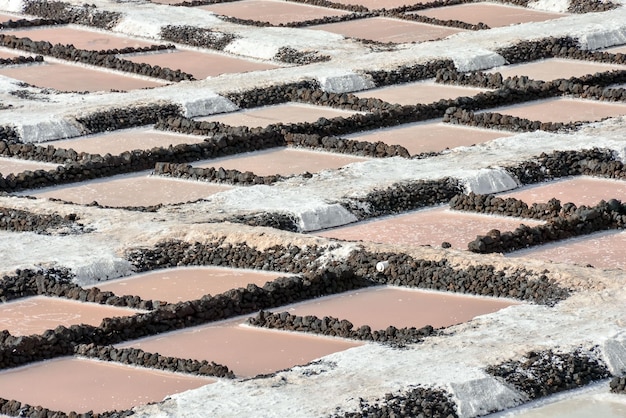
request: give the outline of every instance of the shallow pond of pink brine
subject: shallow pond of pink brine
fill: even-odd
[[[264,22],[268,22],[275,25],[285,23],[296,22],[348,14],[349,12],[343,10],[300,4],[292,2],[265,0],[240,0],[240,1],[220,3],[200,7],[200,8],[222,15],[244,19]]]
[[[430,325],[436,328],[449,326],[469,321],[476,316],[494,312],[517,303],[510,300],[472,296],[451,293],[427,291],[414,289],[404,289],[393,287],[377,287],[343,293],[300,303],[283,308],[278,308],[272,311],[277,312],[287,311],[292,314],[301,316],[314,315],[318,317],[331,316],[341,319],[347,319],[357,328],[363,325],[368,325],[374,330],[385,329],[389,326],[401,327],[414,327],[419,328]],[[387,269],[393,269],[392,265]]]
[[[508,132],[489,129],[482,129],[449,124],[438,120],[401,125],[395,127],[357,133],[345,136],[350,139],[362,141],[376,142],[380,141],[386,144],[403,146],[412,155],[429,152],[438,152],[462,146],[470,146],[490,141],[494,139],[511,136],[512,134]]]
[[[0,157],[0,172],[3,176],[7,176],[9,174],[15,174],[27,171],[46,170],[44,171],[55,170],[58,166],[58,164],[54,164],[35,161],[26,160],[22,160],[15,158],[10,158]]]
[[[64,140],[46,142],[45,145],[51,145],[57,148],[72,149],[79,153],[82,152],[104,155],[109,153],[115,156],[127,151],[140,150],[149,150],[156,147],[161,147],[166,148],[172,145],[200,143],[204,141],[203,137],[156,130],[150,127],[143,127],[139,128],[126,129]]]
[[[122,58],[138,63],[144,63],[174,70],[180,70],[193,76],[197,79],[203,79],[229,73],[239,73],[264,70],[278,68],[276,65],[248,60],[216,53],[180,50],[175,50],[158,53],[143,54],[134,56],[125,56]]]
[[[439,246],[444,242],[450,243],[454,248],[463,250],[467,248],[468,243],[475,239],[477,235],[483,235],[492,229],[498,229],[502,231],[513,230],[523,223],[530,226],[536,225],[541,222],[518,218],[484,215],[466,212],[448,210],[443,208],[421,210],[401,215],[387,217],[383,219],[367,221],[316,233],[315,234],[323,237],[354,241],[366,241],[378,243],[419,246],[424,245]]]
[[[245,287],[249,284],[254,284],[261,287],[266,283],[286,275],[285,273],[259,271],[216,267],[197,267],[193,268],[180,268],[159,270],[96,284],[101,291],[110,291],[118,295],[128,295],[139,296],[145,300],[158,300],[173,303],[198,299],[205,295],[216,295],[235,288]]]
[[[361,343],[337,338],[321,337],[309,334],[270,330],[242,325],[243,320],[232,320],[226,322],[173,332],[124,344],[123,347],[134,347],[164,355],[212,361],[228,366],[238,377],[248,377],[274,372],[299,365],[304,365],[314,360],[327,355],[361,345]]]
[[[253,152],[227,157],[193,163],[193,167],[235,169],[243,172],[250,171],[257,175],[266,176],[278,174],[286,176],[302,174],[306,172],[315,173],[325,170],[336,169],[352,163],[365,161],[368,159],[342,154],[281,147],[267,150]]]
[[[264,127],[273,124],[281,123],[286,124],[291,123],[314,122],[323,117],[329,119],[337,117],[350,117],[358,112],[341,110],[323,106],[295,103],[285,103],[276,105],[266,106],[255,108],[197,118],[195,119],[202,121],[219,122],[233,126]]]
[[[54,411],[85,413],[89,411],[100,413],[107,411],[124,410],[137,406],[161,401],[170,395],[214,383],[215,379],[181,374],[75,357],[65,357],[31,364],[22,367],[0,371],[0,397],[7,399],[14,399],[26,404],[42,406]]]
[[[572,77],[580,77],[586,75],[615,70],[625,70],[626,66],[622,65],[599,63],[587,61],[553,58],[508,66],[496,67],[487,72],[500,72],[504,78],[518,76],[526,76],[532,79],[547,81],[563,78],[568,79]]]
[[[615,231],[607,231],[599,233],[544,245],[514,252],[506,255],[514,259],[518,257],[531,258],[537,260],[552,261],[560,263],[575,264],[584,266],[589,265],[596,268],[609,269],[617,268],[622,269],[626,269],[626,252],[623,251],[626,245],[626,233]]]
[[[216,193],[230,189],[231,187],[199,181],[188,181],[156,176],[148,176],[146,172],[133,175],[126,175],[103,179],[89,181],[78,184],[34,190],[24,193],[41,198],[54,198],[81,204],[89,204],[95,201],[101,205],[114,207],[139,206],[150,206],[154,205],[180,203],[202,199]]]
[[[49,329],[54,329],[60,325],[67,326],[83,324],[99,326],[103,318],[131,316],[143,311],[118,307],[43,296],[34,296],[0,304],[0,330],[7,330],[13,335],[25,335],[40,334]]]
[[[521,7],[484,2],[485,3],[477,3],[461,4],[422,10],[412,13],[442,20],[454,20],[474,24],[484,23],[492,28],[530,22],[538,22],[555,19],[566,16],[566,14],[547,12]]]
[[[533,101],[511,106],[490,109],[487,111],[528,119],[533,121],[550,122],[560,122],[564,123],[573,122],[579,122],[599,121],[606,118],[626,115],[626,104],[602,102],[598,101],[577,99],[561,98],[553,98],[549,99]]]
[[[421,81],[419,82],[409,83],[390,86],[353,93],[362,98],[376,98],[391,103],[404,105],[427,104],[439,101],[443,99],[454,99],[460,97],[470,97],[489,90],[485,89],[466,87],[437,83],[430,81]]]
[[[404,20],[381,17],[373,17],[371,18],[359,19],[343,22],[318,25],[308,27],[311,29],[322,30],[342,35],[348,37],[371,40],[381,42],[399,43],[418,42],[423,42],[445,38],[451,35],[465,31],[461,29],[427,24]]]
[[[27,37],[34,41],[46,41],[52,44],[72,45],[79,49],[99,51],[103,50],[146,47],[156,43],[148,42],[134,39],[129,37],[93,30],[79,29],[75,27],[58,26],[48,27],[43,27],[9,30],[3,32],[9,35],[13,35],[17,37]]]
[[[626,201],[626,181],[580,176],[558,180],[553,182],[530,186],[524,188],[516,191],[500,194],[499,197],[512,197],[523,201],[528,204],[537,203],[544,203],[553,198],[560,200],[562,204],[569,202],[576,204],[578,206],[584,205],[591,206],[597,205],[601,200],[617,199],[622,201]]]
[[[150,79],[128,75],[121,73],[77,65],[45,62],[40,64],[30,64],[0,68],[0,74],[39,87],[45,87],[67,92],[89,92],[119,90],[131,90],[162,86],[168,83],[155,79]]]

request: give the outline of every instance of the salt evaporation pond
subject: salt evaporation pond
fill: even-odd
[[[458,86],[438,83],[429,80],[411,83],[407,83],[389,86],[357,92],[354,94],[361,98],[376,98],[391,103],[404,105],[427,104],[439,101],[445,99],[454,99],[460,97],[470,97],[489,90],[487,89]]]
[[[134,315],[142,311],[132,309],[72,300],[42,296],[33,296],[0,304],[0,330],[7,330],[13,335],[23,335],[40,334],[47,330],[54,329],[60,325],[67,326],[84,324],[98,326],[104,318],[128,316]]]
[[[390,145],[400,145],[406,148],[411,155],[432,152],[438,152],[462,146],[469,146],[490,141],[494,139],[511,136],[513,133],[491,129],[483,129],[445,123],[437,120],[420,122],[346,135],[347,138],[359,141],[380,142]]]
[[[370,40],[380,42],[400,43],[413,42],[424,42],[444,38],[457,33],[465,31],[461,29],[427,24],[383,17],[373,17],[371,18],[360,19],[343,22],[309,26],[310,29],[322,30],[342,35],[348,37]]]
[[[537,100],[520,104],[490,109],[487,111],[528,119],[533,121],[550,122],[560,122],[564,123],[582,121],[599,121],[606,118],[626,115],[626,105],[619,103],[613,103],[590,100],[563,98],[549,98],[551,99]]]
[[[204,141],[204,137],[157,130],[149,126],[144,127],[118,130],[64,140],[59,140],[46,142],[45,145],[51,145],[56,148],[71,149],[79,153],[83,152],[104,155],[108,153],[112,155],[118,155],[126,151],[141,150],[149,150],[156,147],[161,147],[165,148],[181,144],[189,144],[200,143]]]
[[[277,312],[286,311],[293,315],[305,316],[314,315],[320,318],[327,316],[349,320],[356,328],[368,324],[372,330],[383,330],[391,325],[398,328],[409,327],[419,328],[430,325],[436,328],[451,326],[468,321],[477,316],[494,312],[518,303],[511,300],[481,297],[443,292],[428,291],[384,286],[357,290],[320,298],[273,310]]]
[[[157,42],[149,42],[98,30],[91,30],[87,27],[77,26],[59,26],[45,27],[3,30],[0,32],[22,38],[26,37],[34,41],[47,41],[53,44],[72,45],[76,48],[80,49],[98,51],[102,50],[147,47],[151,45],[157,44]]]
[[[518,257],[586,266],[590,266],[601,269],[626,269],[626,254],[623,250],[626,245],[626,233],[619,231],[604,231],[597,233],[534,247],[509,253],[507,257],[514,258]]]
[[[0,157],[0,174],[6,177],[9,174],[15,174],[20,173],[25,171],[46,170],[53,170],[57,168],[59,164],[54,164],[36,161],[27,160],[23,160],[15,158]]]
[[[349,12],[341,10],[295,3],[291,2],[264,0],[239,0],[241,1],[229,2],[200,6],[200,8],[222,15],[230,16],[238,18],[270,23],[275,25],[287,23],[318,19],[331,16],[338,16],[348,14]]]
[[[197,79],[202,79],[217,76],[221,74],[240,73],[278,68],[278,66],[268,63],[253,61],[241,58],[218,53],[204,52],[179,49],[166,51],[155,53],[140,54],[133,56],[125,56],[124,59],[138,63],[143,63],[182,71],[192,75]]]
[[[266,283],[287,275],[284,273],[214,267],[197,267],[193,268],[178,268],[158,270],[95,284],[101,291],[110,291],[117,295],[129,295],[138,296],[145,300],[158,300],[173,303],[198,299],[205,295],[216,295],[231,289],[244,288],[249,284],[254,284],[261,287]]]
[[[358,112],[348,111],[313,105],[297,103],[286,103],[282,104],[243,110],[239,111],[195,118],[200,121],[219,122],[232,126],[265,127],[272,124],[282,123],[284,124],[306,122],[314,122],[321,118],[348,117]]]
[[[497,67],[490,70],[487,72],[500,72],[504,78],[518,76],[526,76],[532,79],[547,81],[555,80],[561,78],[568,79],[572,77],[576,77],[615,70],[625,70],[626,66],[578,60],[557,58],[550,58],[527,63]]]
[[[225,365],[239,377],[250,377],[274,372],[299,365],[303,365],[326,355],[361,345],[360,343],[344,339],[281,331],[245,326],[245,320],[236,319],[184,330],[167,333],[119,345],[119,347],[131,347],[175,357],[212,361]]]
[[[95,202],[101,205],[115,207],[127,207],[148,206],[188,202],[204,198],[217,193],[231,189],[231,187],[222,185],[196,181],[189,181],[163,177],[151,176],[149,172],[141,172],[136,174],[123,175],[94,180],[62,186],[58,186],[33,190],[21,193],[41,198],[53,198],[80,204],[89,204]]]
[[[626,201],[626,181],[609,179],[597,178],[586,176],[578,176],[558,180],[546,183],[527,186],[518,190],[497,195],[503,198],[512,197],[523,201],[528,204],[537,203],[544,203],[553,198],[560,200],[562,204],[571,202],[577,205],[595,206],[602,200],[619,199],[617,200]]]
[[[30,364],[25,366],[0,371],[0,397],[7,399],[18,399],[23,403],[42,406],[49,409],[67,412],[74,411],[80,413],[91,411],[97,413],[116,410],[123,410],[153,402],[159,402],[170,395],[214,383],[214,379],[187,375],[94,360],[74,357],[66,357]]]
[[[461,4],[417,11],[409,14],[416,14],[442,20],[455,20],[473,24],[483,23],[492,28],[530,22],[538,22],[555,19],[565,16],[565,14],[559,13],[553,13],[521,7],[484,2],[485,3],[475,3]]]
[[[507,230],[512,230],[523,224],[530,226],[541,224],[543,222],[533,220],[480,214],[449,210],[443,207],[415,211],[405,214],[386,217],[379,219],[365,221],[350,225],[314,233],[319,236],[344,240],[357,241],[365,241],[388,244],[418,246],[427,245],[439,247],[444,242],[450,243],[454,249],[467,250],[468,243],[474,240],[477,235],[483,235],[492,229]]]
[[[367,159],[349,155],[326,152],[311,151],[304,149],[284,148],[284,147],[258,151],[193,163],[193,167],[209,168],[209,167],[229,169],[234,169],[244,172],[249,171],[261,176],[266,176],[279,174],[285,176],[302,174],[307,172],[316,173],[323,170],[336,169],[352,163],[366,161]]]

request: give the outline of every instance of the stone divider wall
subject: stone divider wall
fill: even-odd
[[[91,134],[142,126],[154,124],[162,119],[175,116],[181,114],[181,107],[175,104],[149,104],[147,105],[140,105],[121,108],[115,108],[94,112],[84,116],[78,116],[75,120],[79,123]]]
[[[473,252],[480,253],[491,253],[496,252],[505,253],[546,243],[589,234],[595,232],[614,229],[624,229],[626,225],[626,205],[612,198],[609,202],[601,201],[598,205],[591,207],[582,206],[577,208],[571,205],[568,209],[573,213],[569,216],[553,218],[545,224],[532,227],[522,224],[513,231],[501,232],[496,229],[489,231],[486,236],[480,235],[468,244],[468,249]]]
[[[10,416],[36,418],[122,418],[134,415],[133,410],[117,411],[119,410],[96,413],[91,411],[85,412],[80,414],[74,411],[67,413],[63,411],[50,410],[41,406],[33,406],[26,403],[22,403],[16,400],[9,400],[0,397],[0,413]]]
[[[76,62],[97,66],[170,81],[195,80],[193,76],[180,70],[173,70],[144,63],[138,63],[117,57],[114,53],[130,52],[173,49],[173,47],[165,45],[161,46],[142,48],[126,48],[122,50],[91,51],[76,48],[72,45],[53,44],[47,41],[33,41],[26,37],[19,38],[9,34],[0,34],[0,45],[9,48],[50,56],[67,61]]]
[[[143,300],[139,297],[130,295],[118,296],[108,291],[102,291],[95,287],[85,289],[71,282],[74,276],[68,269],[59,269],[37,270],[24,269],[16,271],[14,275],[4,276],[0,282],[0,301],[5,302],[31,296],[39,295],[100,304],[121,307],[126,307],[135,309],[148,310],[153,309],[160,304]]]
[[[42,55],[38,55],[34,57],[30,56],[20,56],[9,58],[0,58],[0,65],[17,65],[21,64],[40,63],[45,61]]]
[[[567,123],[561,122],[545,122],[503,114],[496,112],[492,112],[474,113],[473,111],[452,107],[447,110],[443,120],[444,123],[448,123],[488,129],[499,129],[514,132],[531,132],[539,130],[550,132],[555,132],[567,130],[577,130],[584,122],[571,122]]]
[[[49,1],[27,0],[24,5],[23,12],[30,15],[34,15],[46,19],[52,19],[66,21],[70,23],[80,24],[105,29],[111,29],[118,23],[122,16],[120,13],[103,10],[99,10],[95,5],[85,4],[81,6],[76,6],[69,3],[58,1]]]
[[[79,219],[76,214],[71,214],[64,216],[56,214],[36,214],[25,210],[0,207],[0,230],[16,232],[33,232],[46,235],[59,234],[78,233],[84,231],[82,225],[75,222]]]
[[[392,214],[402,213],[407,211],[448,202],[462,190],[456,179],[448,178],[438,180],[419,180],[412,182],[397,183],[384,190],[374,190],[362,198],[353,198],[338,202],[360,220]]]
[[[497,270],[493,265],[477,265],[462,269],[454,266],[446,258],[438,261],[431,260],[415,259],[407,254],[397,253],[374,253],[366,251],[359,251],[351,254],[346,263],[353,270],[355,275],[369,278],[379,284],[445,291],[467,294],[511,298],[551,306],[568,297],[570,290],[560,287],[554,280],[547,278],[546,274],[524,269],[509,269]],[[389,265],[383,272],[378,272],[375,265],[380,261],[387,261]]]
[[[200,361],[192,359],[182,359],[175,357],[161,355],[157,353],[152,353],[136,348],[116,348],[112,346],[100,346],[93,344],[80,344],[75,347],[74,353],[79,356],[135,366],[202,376],[213,376],[223,378],[235,378],[234,372],[230,371],[226,366],[204,360]]]
[[[0,29],[8,29],[27,28],[45,26],[54,26],[67,24],[70,22],[66,19],[47,19],[37,18],[35,19],[23,19],[13,20],[11,19],[5,22],[0,22]]]
[[[593,382],[607,378],[610,374],[605,364],[595,358],[590,352],[585,352],[580,348],[570,353],[556,353],[551,350],[527,353],[524,359],[507,361],[487,368],[486,372],[505,381],[524,393],[531,399],[535,399],[556,393],[581,387]]]
[[[279,181],[283,181],[294,176],[286,176],[276,175],[260,176],[248,171],[244,172],[234,169],[229,169],[210,167],[209,168],[195,167],[185,164],[161,163],[156,163],[154,170],[154,174],[163,176],[193,180],[197,180],[238,185],[253,185],[264,184],[269,185]]]
[[[314,315],[300,316],[291,314],[287,312],[276,313],[261,311],[254,317],[249,318],[247,323],[253,326],[265,328],[308,333],[327,336],[332,336],[362,341],[370,341],[389,344],[396,346],[403,346],[407,344],[419,343],[426,337],[437,334],[436,330],[431,325],[420,328],[410,327],[398,328],[391,326],[383,330],[372,330],[370,326],[364,325],[356,329],[350,321],[327,316],[320,318]]]

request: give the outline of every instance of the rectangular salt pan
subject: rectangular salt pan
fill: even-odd
[[[626,269],[626,254],[623,250],[626,245],[626,233],[613,231],[604,232],[543,245],[507,254],[508,257],[517,258],[531,258],[535,260],[551,261],[560,263],[573,264],[584,266],[588,265],[602,269]]]
[[[547,81],[563,78],[568,79],[572,77],[576,77],[614,70],[626,70],[626,66],[622,65],[599,63],[594,62],[577,60],[554,58],[550,58],[527,63],[493,68],[489,72],[500,72],[504,78],[518,76],[526,76],[532,79]]]
[[[180,70],[192,75],[197,79],[202,79],[230,73],[240,73],[278,68],[276,65],[246,60],[217,53],[181,50],[168,51],[138,55],[130,57],[126,56],[122,56],[122,58],[138,63],[144,63],[174,70]]]
[[[607,201],[614,198],[626,202],[626,181],[597,178],[585,176],[577,176],[537,185],[533,185],[511,192],[500,194],[499,197],[513,197],[521,200],[529,205],[533,203],[544,203],[553,198],[560,200],[562,204],[571,202],[577,205],[595,206],[602,200]]]
[[[201,6],[200,8],[222,15],[251,20],[264,22],[268,22],[275,25],[324,18],[324,17],[344,15],[350,13],[342,10],[307,5],[284,1],[262,0],[241,0],[239,1],[222,3],[205,6]]]
[[[161,401],[171,395],[213,383],[215,379],[193,376],[88,359],[67,357],[31,364],[19,368],[0,371],[0,398],[13,399],[35,406],[39,405],[49,409],[68,413],[72,411],[80,413],[91,411],[98,413],[108,411],[129,409],[135,406]]]
[[[287,332],[242,326],[243,320],[232,320],[225,322],[173,332],[128,343],[123,345],[171,356],[211,361],[228,366],[238,377],[250,377],[274,372],[299,365],[304,365],[326,355],[360,345],[360,343],[342,339],[316,336],[308,334]]]
[[[47,41],[52,44],[73,45],[76,49],[92,50],[96,51],[114,49],[122,49],[127,47],[138,48],[153,45],[153,43],[134,39],[129,37],[114,34],[110,32],[106,32],[82,28],[63,26],[54,26],[52,27],[43,27],[20,29],[4,30],[3,33],[21,38],[27,37],[34,41]]]
[[[420,42],[430,41],[445,38],[449,36],[463,31],[462,29],[433,25],[403,20],[378,17],[359,19],[350,21],[335,23],[311,26],[310,29],[322,30],[342,35],[348,37],[371,40],[380,42],[397,43]]]
[[[436,83],[432,81],[421,81],[419,82],[409,83],[384,87],[376,89],[362,91],[355,93],[358,97],[365,98],[377,98],[390,103],[404,105],[427,104],[435,102],[444,99],[454,99],[460,97],[470,97],[489,90],[485,89],[466,87]]]
[[[35,296],[12,301],[0,304],[0,329],[7,330],[13,335],[23,335],[40,334],[47,330],[55,328],[60,325],[67,326],[85,324],[95,326],[99,326],[103,318],[131,316],[142,311],[93,303],[81,302],[66,299],[41,296]]]
[[[81,204],[88,204],[95,201],[101,205],[117,207],[132,206],[149,206],[161,204],[183,203],[204,198],[216,193],[230,189],[230,187],[222,185],[196,181],[187,181],[162,177],[150,177],[146,171],[138,174],[117,176],[109,178],[88,181],[80,183],[35,190],[22,193],[41,198],[54,198]]]
[[[598,121],[610,117],[614,117],[626,115],[626,104],[577,99],[561,98],[550,98],[552,99],[538,100],[516,105],[490,109],[487,111],[528,119],[534,121],[549,122],[558,123]]]
[[[366,221],[317,233],[316,235],[328,238],[334,238],[343,240],[372,242],[386,244],[417,246],[426,245],[439,246],[444,242],[449,242],[455,249],[466,250],[469,242],[475,239],[477,235],[483,235],[492,229],[498,229],[502,231],[513,230],[521,224],[533,226],[542,222],[524,219],[486,215],[457,211],[451,211],[444,208],[435,208],[416,211],[405,214]]]
[[[155,79],[151,79],[114,72],[103,69],[88,68],[84,66],[46,62],[42,64],[30,64],[0,68],[0,74],[38,87],[55,89],[61,91],[93,92],[98,91],[123,90],[132,90],[165,85],[166,82]]]
[[[140,150],[149,150],[156,147],[166,148],[172,145],[200,143],[204,141],[204,137],[174,133],[156,130],[150,127],[138,128],[119,130],[93,135],[64,140],[46,142],[44,145],[51,145],[57,148],[68,149],[72,149],[79,153],[82,152],[104,155],[109,153],[115,156],[127,151]]]
[[[7,175],[12,173],[15,174],[20,173],[26,171],[45,170],[47,171],[56,169],[58,166],[58,164],[53,164],[35,161],[26,160],[22,160],[15,158],[10,158],[0,157],[0,174],[6,177]]]
[[[369,131],[348,135],[347,138],[359,141],[380,142],[390,145],[400,145],[406,148],[411,155],[429,152],[438,152],[462,146],[469,146],[490,141],[494,139],[511,136],[511,133],[496,130],[472,128],[435,121],[428,121]]]
[[[418,11],[413,13],[442,20],[455,20],[473,24],[483,23],[492,28],[530,22],[538,22],[560,18],[567,15],[559,13],[552,13],[521,7],[488,3],[478,3],[462,4],[423,10]]]
[[[286,124],[291,123],[310,122],[314,122],[323,117],[329,119],[337,117],[348,117],[358,112],[347,111],[320,106],[295,103],[287,103],[276,105],[256,108],[198,118],[195,120],[206,121],[214,121],[233,126],[264,127],[273,124],[281,123]]]
[[[331,316],[341,319],[347,319],[357,328],[364,325],[369,325],[372,330],[382,330],[391,325],[398,328],[407,327],[414,327],[419,328],[430,325],[436,328],[450,326],[468,321],[479,315],[495,312],[516,303],[509,300],[471,296],[442,292],[427,291],[389,287],[378,287],[358,290],[316,299],[287,307],[274,309],[274,313],[286,311],[292,314],[301,316],[314,315],[320,318]]]
[[[214,267],[200,267],[196,268],[182,268],[158,270],[111,281],[99,283],[94,286],[103,291],[110,291],[118,295],[128,295],[139,296],[145,300],[158,300],[173,303],[183,301],[199,299],[203,296],[209,294],[214,295],[222,293],[228,290],[246,286],[251,283],[261,287],[266,283],[286,275],[282,273]]]
[[[250,171],[258,175],[265,176],[278,174],[286,176],[302,174],[306,172],[315,173],[323,170],[336,169],[351,163],[366,161],[366,159],[346,155],[287,148],[276,148],[266,150],[242,154],[235,156],[193,163],[193,167],[201,167],[205,168],[212,167],[238,170],[242,172]]]

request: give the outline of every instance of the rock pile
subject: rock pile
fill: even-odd
[[[412,327],[397,328],[392,325],[383,330],[372,330],[370,326],[364,325],[355,330],[351,321],[326,316],[322,318],[312,315],[303,316],[293,315],[287,312],[276,313],[261,311],[257,316],[248,319],[248,325],[272,329],[301,332],[352,339],[362,341],[370,341],[389,344],[395,346],[402,346],[421,342],[424,338],[438,333],[432,326],[426,326],[419,329]]]
[[[150,353],[137,348],[124,348],[118,349],[112,346],[98,346],[94,344],[80,344],[75,347],[75,354],[80,356],[124,364],[182,373],[205,376],[214,376],[222,378],[235,378],[235,374],[226,367],[226,366],[204,360],[202,361],[165,356],[155,353]]]
[[[626,394],[626,377],[622,376],[623,377],[616,376],[611,380],[610,384],[611,392],[616,393],[622,394]]]
[[[487,373],[502,379],[533,399],[584,386],[592,382],[604,379],[611,376],[606,367],[601,361],[594,358],[591,354],[579,349],[571,353],[556,353],[550,350],[538,352],[529,352],[522,361],[509,361],[487,368]]]
[[[81,6],[75,6],[69,3],[58,1],[41,1],[34,0],[25,2],[23,12],[30,15],[38,16],[45,19],[64,21],[69,23],[80,24],[105,29],[111,29],[118,23],[122,16],[120,13],[102,10],[99,10],[95,5],[85,4]]]
[[[362,399],[360,401],[359,410],[355,412],[347,412],[332,416],[335,418],[354,418],[361,417],[376,418],[399,417],[421,417],[444,418],[457,418],[458,416],[455,404],[450,394],[441,389],[426,388],[419,386],[402,393],[394,394],[390,393],[386,395],[384,399],[370,402]]]
[[[0,207],[0,230],[16,232],[33,232],[46,235],[56,234],[61,235],[84,232],[82,225],[77,223],[78,217],[74,214],[63,216],[56,214],[37,214],[23,210]]]

